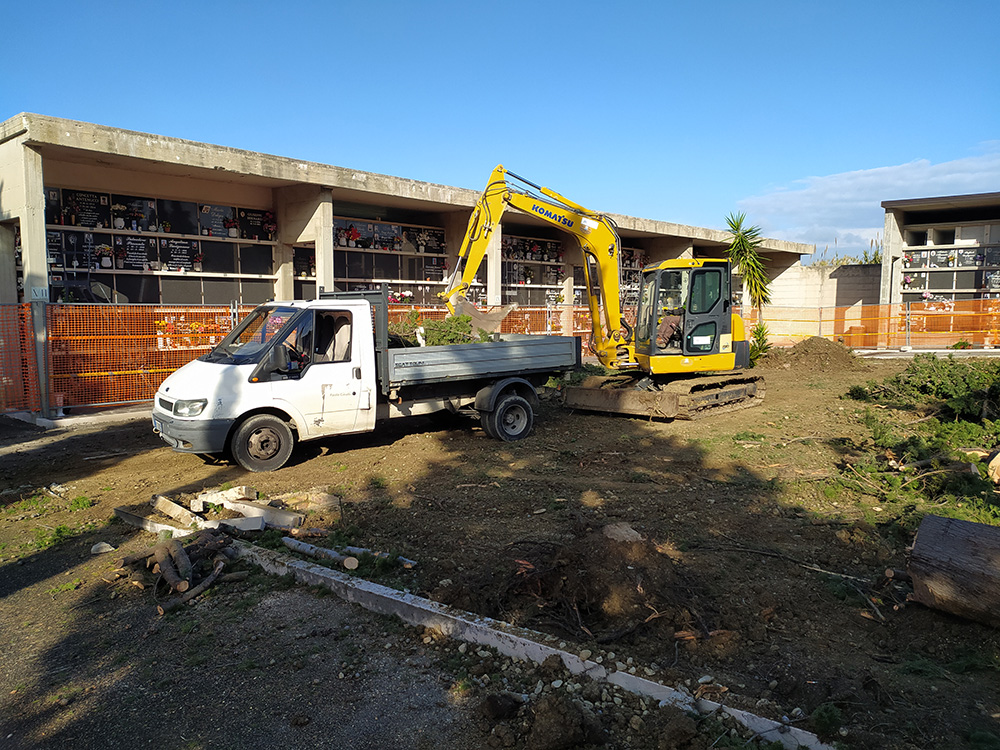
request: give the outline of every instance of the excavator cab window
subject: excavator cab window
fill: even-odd
[[[696,272],[692,281],[692,289],[690,301],[690,309],[692,313],[698,314],[707,313],[712,309],[722,296],[722,275],[721,271],[713,269]]]

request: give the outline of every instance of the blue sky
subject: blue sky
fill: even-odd
[[[0,80],[0,120],[27,111],[480,190],[496,163],[596,210],[722,229],[728,212],[743,211],[770,236],[815,244],[829,255],[860,253],[883,228],[882,200],[1000,190],[1000,56],[995,52],[1000,6],[988,1],[688,2],[416,2],[368,0],[364,2],[60,2],[16,3],[4,10],[4,73]]]

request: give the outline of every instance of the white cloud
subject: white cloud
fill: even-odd
[[[815,244],[818,256],[828,247],[828,255],[859,255],[870,247],[871,240],[881,236],[884,224],[884,212],[880,205],[882,201],[1000,191],[1000,140],[982,144],[984,154],[936,164],[923,160],[897,165],[803,179],[790,186],[739,201],[739,208],[746,213],[750,221],[761,226],[765,236]]]

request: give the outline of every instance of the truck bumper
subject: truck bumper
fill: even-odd
[[[194,453],[216,454],[224,452],[232,420],[180,420],[154,411],[152,418],[153,431],[176,451]]]

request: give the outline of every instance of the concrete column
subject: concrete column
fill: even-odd
[[[573,300],[574,296],[572,267],[563,266],[570,271],[563,279],[561,291],[563,296],[563,302],[561,306],[560,319],[563,335],[573,335],[573,327],[574,309]]]
[[[887,210],[885,214],[883,250],[879,297],[879,304],[892,304],[901,302],[901,285],[893,282],[897,274],[901,274],[902,260],[904,245],[899,213],[893,210]]]
[[[334,254],[335,245],[334,230],[334,216],[332,192],[328,190],[322,190],[319,196],[314,219],[315,232],[314,236],[315,248],[317,295],[322,291],[335,291]]]
[[[21,152],[23,156],[24,178],[24,193],[22,201],[23,211],[20,218],[25,301],[43,300],[49,301],[47,256],[44,205],[44,183],[41,154],[29,147],[23,147]]]
[[[47,351],[47,331],[46,308],[49,298],[48,274],[44,203],[44,181],[41,154],[32,148],[26,146],[22,149],[24,173],[23,211],[20,218],[25,299],[31,302],[36,366],[39,379],[41,413],[43,418],[50,418],[52,414],[49,402],[49,376]]]
[[[17,283],[13,224],[0,224],[0,304],[12,304],[17,303]]]
[[[333,228],[333,198],[329,188],[311,185],[298,185],[276,190],[274,194],[275,207],[279,225],[278,261],[281,265],[276,292],[279,299],[291,299],[294,293],[293,245],[312,244],[315,250],[317,290],[322,286],[327,291],[334,291],[333,251],[334,247]]]

